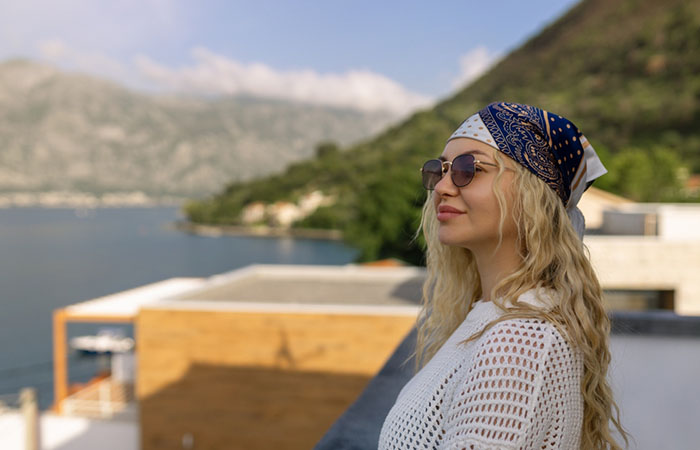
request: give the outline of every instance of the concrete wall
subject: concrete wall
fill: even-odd
[[[700,207],[696,204],[691,204],[687,205],[664,205],[659,207],[658,216],[658,229],[659,235],[665,239],[674,240],[687,240],[700,238]]]
[[[144,450],[182,448],[183,439],[193,441],[194,448],[259,449],[307,449],[312,447],[330,426],[355,399],[415,322],[415,315],[403,315],[310,313],[144,309],[139,314],[136,325],[138,364],[137,392],[141,413],[141,445]]]
[[[611,386],[620,409],[623,426],[630,432],[633,438],[630,448],[640,450],[667,449],[696,449],[700,447],[700,429],[697,422],[700,415],[700,388],[697,381],[700,374],[700,337],[670,337],[647,335],[616,335],[611,340],[612,363],[609,371]]]

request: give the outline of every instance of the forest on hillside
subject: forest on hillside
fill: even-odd
[[[488,103],[502,100],[532,104],[572,119],[586,135],[610,172],[595,183],[597,187],[639,201],[699,202],[698,194],[683,189],[690,176],[700,173],[700,2],[639,0],[624,1],[585,0],[506,57],[476,82],[427,111],[422,111],[378,135],[375,139],[342,150],[332,143],[319,143],[314,158],[292,164],[285,172],[244,183],[231,183],[224,191],[205,200],[189,202],[185,209],[190,222],[216,224],[239,224],[242,208],[253,202],[297,201],[304,194],[317,189],[336,198],[334,205],[322,207],[294,225],[300,227],[341,229],[347,242],[361,250],[360,260],[394,257],[416,264],[422,264],[421,239],[413,240],[425,194],[417,172],[424,160],[440,155],[446,139],[464,119]]]

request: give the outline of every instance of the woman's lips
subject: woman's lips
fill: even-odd
[[[458,216],[465,213],[450,206],[444,205],[440,205],[438,208],[437,220],[441,221],[445,221]]]

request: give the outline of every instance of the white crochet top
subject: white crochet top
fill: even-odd
[[[429,362],[404,386],[383,424],[378,449],[448,449],[452,450],[483,449],[579,449],[583,414],[581,387],[583,364],[580,353],[573,351],[554,326],[545,320],[515,319],[499,322],[477,340],[464,344],[460,343],[501,315],[502,311],[491,302],[477,301],[467,317]],[[522,295],[519,300],[543,307],[531,291]]]

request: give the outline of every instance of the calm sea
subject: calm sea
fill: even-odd
[[[354,259],[356,252],[339,242],[284,238],[242,237],[212,237],[194,236],[175,230],[171,225],[181,218],[178,209],[173,207],[154,208],[108,208],[89,210],[26,208],[0,209],[0,394],[17,393],[21,387],[33,386],[38,388],[41,408],[47,408],[53,400],[52,361],[52,311],[56,308],[168,278],[185,276],[200,277],[221,273],[255,263],[306,264],[346,264]],[[71,381],[83,381],[90,378],[97,370],[98,361],[71,356]],[[71,324],[68,329],[68,337],[97,332],[97,325]]]

